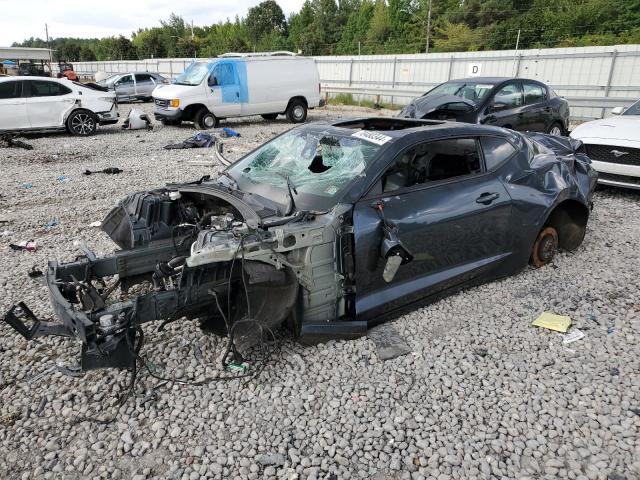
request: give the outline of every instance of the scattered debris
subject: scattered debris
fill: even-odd
[[[89,227],[95,228],[98,228],[102,226],[102,222],[100,221],[95,221],[91,223],[90,222]]]
[[[38,247],[36,242],[32,240],[28,240],[30,241],[22,241],[16,244],[9,244],[9,247],[14,250],[19,251],[23,251],[34,252],[36,251]]]
[[[38,407],[35,412],[36,416],[41,416],[48,402],[46,395],[43,395],[41,399]]]
[[[179,149],[202,148],[210,148],[214,146],[217,142],[217,138],[209,133],[199,132],[194,135],[188,138],[184,141],[180,143],[176,144],[171,144],[164,146],[164,149]]]
[[[9,134],[0,135],[0,147],[5,148],[21,148],[27,150],[33,150],[33,146],[15,138],[15,137]]]
[[[128,116],[125,120],[122,126],[122,129],[135,130],[143,129],[152,130],[153,128],[152,123],[150,119],[147,114],[136,108],[132,108]]]
[[[70,181],[70,178],[64,175],[61,175],[57,177],[57,180],[61,183],[65,183]]]
[[[232,129],[227,127],[223,127],[222,130],[221,136],[225,138],[234,137],[241,137],[240,133]]]
[[[34,187],[33,183],[29,182],[26,182],[22,184],[22,188],[26,189],[30,189]]]
[[[34,375],[27,380],[28,385],[29,384],[33,384],[40,380],[56,371],[56,366],[52,366]]]
[[[618,376],[620,375],[620,371],[617,367],[613,367],[610,372],[612,376]]]
[[[48,231],[54,228],[59,225],[59,219],[57,218],[53,218],[44,225],[44,229],[47,231]]]
[[[563,336],[563,344],[567,344],[572,343],[581,339],[585,337],[585,333],[580,330],[576,329]]]
[[[39,278],[43,276],[43,272],[40,270],[35,266],[33,266],[31,270],[27,273],[28,277],[34,279]]]
[[[598,325],[601,325],[599,321],[598,321],[596,316],[594,313],[590,313],[588,314],[587,315],[587,320],[593,321],[594,322]]]
[[[615,329],[616,328],[609,326],[611,327],[607,327],[607,334],[610,335],[614,333]]]
[[[124,171],[120,169],[117,167],[109,167],[102,170],[95,171],[85,170],[84,175],[101,174],[118,174],[123,172]]]
[[[563,333],[567,332],[568,329],[571,324],[571,318],[567,316],[558,315],[548,312],[543,312],[531,325]]]
[[[82,367],[79,365],[72,365],[66,366],[62,364],[57,364],[56,367],[57,370],[64,375],[74,377],[80,377],[84,376],[84,372],[82,371]]]
[[[387,324],[383,324],[368,331],[367,336],[369,338],[373,341],[376,346],[379,358],[382,360],[389,360],[412,352],[411,348],[400,335],[393,325]]]

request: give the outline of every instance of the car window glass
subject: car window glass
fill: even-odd
[[[525,98],[525,104],[533,104],[542,102],[545,98],[545,94],[542,86],[536,84],[528,83],[524,83],[523,86]]]
[[[133,77],[130,75],[126,75],[119,79],[116,83],[116,85],[121,86],[129,85],[133,84]]]
[[[140,83],[143,82],[150,82],[153,80],[152,79],[151,75],[147,74],[135,74],[136,82]]]
[[[71,90],[65,86],[61,84],[56,82],[40,81],[29,81],[30,85],[30,97],[37,97],[56,96],[65,95],[71,93]]]
[[[21,95],[21,82],[17,81],[8,81],[0,83],[0,99],[4,99],[19,98]]]
[[[499,165],[508,158],[512,156],[516,151],[514,146],[504,139],[496,137],[482,137],[481,142],[485,160],[486,168],[487,170],[491,170]]]
[[[518,107],[522,105],[522,94],[519,84],[512,83],[505,86],[498,91],[495,95],[494,100],[494,104],[504,104],[509,108],[513,108]]]
[[[229,63],[216,64],[211,76],[217,78],[217,86],[231,85],[235,84],[235,78],[233,69],[233,65]]]
[[[480,158],[476,140],[472,138],[461,138],[436,141],[422,144],[410,149],[399,156],[391,167],[385,173],[382,179],[382,188],[385,193],[422,184],[464,176],[481,172]]]
[[[638,101],[630,107],[624,111],[622,115],[640,115],[640,101]]]

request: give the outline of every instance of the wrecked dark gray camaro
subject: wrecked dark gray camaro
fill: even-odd
[[[121,249],[100,259],[87,250],[84,257],[72,263],[49,262],[46,278],[54,310],[62,323],[39,322],[23,303],[11,309],[4,319],[28,339],[49,334],[75,336],[83,342],[82,368],[131,367],[137,355],[133,346],[141,324],[152,321],[168,322],[196,317],[228,337],[234,351],[243,352],[285,323],[303,342],[362,335],[373,324],[463,287],[513,274],[530,263],[538,267],[549,263],[558,249],[575,250],[584,238],[597,176],[577,142],[541,134],[522,134],[504,129],[456,123],[399,119],[367,118],[333,123],[303,125],[280,135],[228,167],[218,179],[203,179],[130,195],[108,214],[102,227]]]

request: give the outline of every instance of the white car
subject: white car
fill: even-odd
[[[21,131],[66,129],[74,135],[89,135],[94,133],[98,125],[103,125],[117,123],[119,116],[115,93],[96,89],[65,79],[60,79],[16,76],[18,77],[0,77],[0,131]]]
[[[640,100],[628,108],[618,107],[612,110],[614,117],[588,122],[580,125],[571,132],[570,136],[583,142],[588,156],[593,160],[593,166],[599,173],[599,183],[636,189],[640,189]]]
[[[169,85],[159,85],[153,92],[155,118],[165,124],[177,124],[183,121],[193,121],[199,129],[216,128],[220,119],[253,115],[260,115],[267,120],[272,120],[284,113],[293,124],[306,121],[307,110],[321,105],[319,75],[314,59],[280,52],[276,54],[226,54],[214,59],[194,62]]]

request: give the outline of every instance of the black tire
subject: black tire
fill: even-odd
[[[72,135],[81,136],[86,136],[95,134],[96,130],[97,130],[98,120],[94,114],[86,110],[76,110],[69,115],[66,122],[67,129]]]
[[[206,130],[218,127],[218,119],[207,109],[203,107],[196,114],[194,118],[194,122],[197,127],[202,130]]]
[[[263,119],[268,120],[275,120],[278,116],[280,114],[276,113],[271,113],[269,114],[263,114],[261,115]]]
[[[306,121],[307,115],[307,107],[306,103],[299,99],[294,99],[290,101],[290,102],[286,112],[287,117],[290,122],[295,123],[302,123]]]
[[[530,261],[531,265],[537,268],[543,267],[551,262],[558,250],[558,234],[555,228],[546,226],[539,234],[533,246]]]
[[[565,136],[566,134],[565,130],[560,122],[553,122],[549,128],[547,133],[551,135],[558,136]]]

